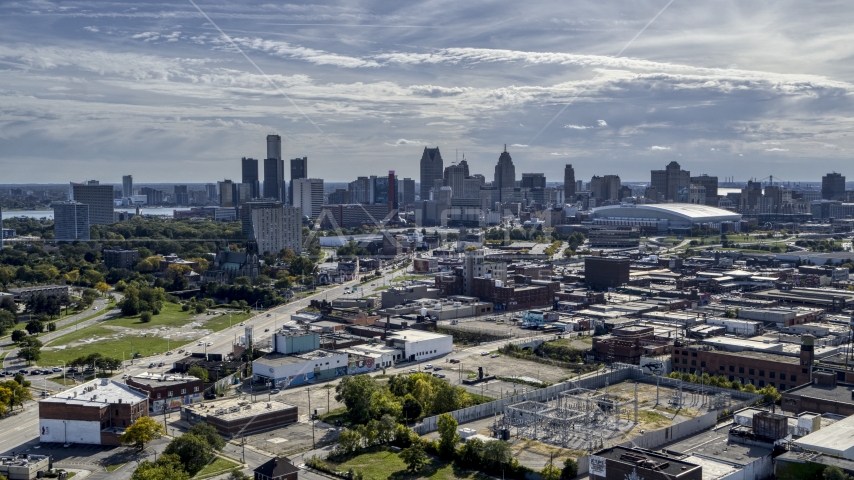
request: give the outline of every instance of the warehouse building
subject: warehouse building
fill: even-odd
[[[451,353],[453,349],[453,340],[451,336],[430,332],[418,330],[405,330],[388,334],[387,345],[396,348],[403,352],[403,359],[411,361],[420,361],[425,359],[432,358]]]
[[[18,454],[19,455],[5,456],[0,457],[0,474],[9,480],[32,480],[38,478],[44,478],[46,474],[51,467],[52,462],[50,457],[45,455],[40,455]]]
[[[218,433],[227,439],[256,433],[286,426],[298,422],[298,410],[296,406],[277,401],[263,402],[251,402],[235,399],[184,406],[181,411],[181,417],[192,425],[203,422],[215,427]]]

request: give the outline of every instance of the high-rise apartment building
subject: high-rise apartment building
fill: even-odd
[[[105,225],[114,223],[114,212],[113,189],[111,185],[100,186],[97,181],[88,181],[86,185],[82,184],[71,184],[71,200],[88,205],[89,206],[88,219],[90,225]]]
[[[839,173],[833,172],[822,177],[822,184],[821,191],[822,199],[831,200],[839,200],[844,198],[845,194],[845,177]]]
[[[318,217],[323,204],[324,196],[323,183],[323,179],[310,178],[312,179],[299,179],[294,181],[293,194],[294,206],[301,209],[302,215],[314,219]]]
[[[505,197],[512,195],[512,191],[515,187],[515,167],[509,154],[506,150],[506,144],[504,150],[501,154],[495,169],[493,185],[500,191],[500,201],[504,201]]]
[[[174,201],[175,205],[182,206],[189,206],[189,196],[188,189],[187,185],[176,185],[174,188]]]
[[[208,202],[216,203],[218,200],[218,189],[217,185],[213,184],[205,184],[205,193],[207,197]]]
[[[242,171],[241,183],[250,185],[250,194],[251,198],[259,198],[261,193],[260,190],[259,164],[257,159],[243,157],[241,160],[241,173]]]
[[[564,172],[564,203],[575,203],[576,185],[574,169],[571,164],[566,164]]]
[[[291,177],[288,198],[288,203],[293,205],[293,196],[292,198],[293,184],[293,180],[308,178],[307,157],[306,157],[291,159],[290,162],[290,173]]]
[[[123,187],[122,192],[122,196],[126,198],[133,196],[133,179],[132,175],[125,175],[122,179],[122,183]]]
[[[277,158],[268,158],[264,160],[264,181],[263,186],[264,198],[281,201],[285,201],[286,188],[284,178],[284,161]]]
[[[284,249],[290,249],[299,254],[301,250],[301,213],[298,208],[287,206],[277,201],[249,201],[241,206],[241,218],[246,235],[253,234],[256,241],[259,253],[263,254],[267,253],[275,254]]]
[[[534,189],[535,188],[546,189],[546,179],[544,173],[523,173],[521,181],[521,187],[524,188]]]
[[[371,179],[367,177],[358,177],[356,180],[348,184],[348,189],[350,196],[350,203],[357,204],[367,204],[371,203]]]
[[[90,206],[76,201],[68,201],[64,202],[53,202],[52,205],[54,212],[54,238],[58,241],[65,241],[69,242],[77,240],[82,241],[86,241],[90,240]]]
[[[218,190],[219,206],[225,208],[232,208],[235,206],[234,195],[234,188],[232,180],[226,179],[224,181],[218,182]]]
[[[434,148],[429,148],[425,147],[420,163],[420,199],[423,201],[429,199],[429,194],[430,190],[434,185],[436,180],[443,180],[443,161],[438,147]]]
[[[163,203],[164,193],[163,191],[155,189],[151,187],[142,187],[140,190],[140,195],[146,196],[146,205],[160,205]]]
[[[388,174],[388,198],[387,203],[389,206],[389,210],[393,213],[393,217],[397,218],[398,202],[397,191],[396,186],[397,182],[394,170],[390,170]]]
[[[650,187],[655,188],[658,193],[663,196],[665,201],[677,201],[680,188],[687,188],[690,184],[690,172],[681,169],[680,165],[677,162],[673,161],[666,166],[664,170],[652,170]]]

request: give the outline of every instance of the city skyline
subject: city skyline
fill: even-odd
[[[646,1],[628,5],[535,3],[521,11],[514,5],[438,7],[429,1],[411,5],[353,3],[349,6],[213,4],[199,6],[235,43],[231,44],[190,4],[152,3],[130,7],[119,4],[7,4],[0,7],[0,69],[5,87],[0,96],[6,118],[0,162],[16,167],[3,172],[6,183],[63,183],[83,176],[117,183],[130,171],[137,182],[201,183],[240,177],[238,158],[267,159],[259,138],[272,132],[282,135],[281,159],[311,157],[312,169],[331,182],[347,182],[366,172],[396,170],[399,177],[419,178],[418,158],[425,147],[443,149],[446,165],[464,151],[471,170],[488,176],[505,142],[520,172],[543,172],[547,178],[561,179],[565,163],[573,163],[577,179],[617,172],[626,181],[643,180],[649,170],[676,160],[695,173],[746,179],[771,175],[785,181],[821,181],[819,172],[844,171],[853,142],[847,134],[852,90],[848,23],[853,14],[841,6],[815,9],[791,1],[759,6],[732,3],[700,5]],[[260,71],[235,50],[238,46]]]

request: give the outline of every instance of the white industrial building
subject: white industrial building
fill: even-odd
[[[451,353],[453,349],[453,342],[451,336],[425,331],[412,329],[395,332],[388,335],[390,345],[402,351],[404,360],[417,361],[428,359]]]
[[[748,336],[754,336],[760,334],[762,331],[762,323],[757,321],[748,320],[744,320],[725,318],[711,317],[706,319],[706,324],[713,325],[722,326],[726,328],[726,332],[732,334]]]
[[[848,417],[794,441],[794,443],[804,450],[818,452],[851,460],[854,460],[854,416]]]
[[[322,350],[317,350],[295,354],[271,353],[253,361],[253,373],[256,382],[272,382],[276,388],[283,388],[330,379],[347,374],[349,354],[345,352]]]

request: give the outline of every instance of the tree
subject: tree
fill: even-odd
[[[183,468],[178,458],[174,455],[161,455],[156,462],[145,461],[141,462],[139,466],[132,474],[131,480],[189,480],[190,476]]]
[[[419,441],[412,444],[410,447],[403,450],[399,453],[400,458],[402,459],[407,466],[407,471],[411,473],[415,473],[421,470],[428,460],[421,441]]]
[[[477,438],[470,438],[458,449],[457,458],[463,467],[474,468],[479,467],[483,453],[484,442]]]
[[[204,313],[206,309],[205,305],[201,303],[197,303],[195,306],[195,312],[198,314]]]
[[[188,434],[196,435],[206,440],[213,450],[220,451],[224,448],[225,444],[224,440],[217,431],[216,428],[206,423],[197,423],[188,430]]]
[[[344,376],[335,389],[336,393],[335,397],[336,401],[343,402],[347,408],[350,419],[353,423],[360,424],[367,423],[370,419],[371,400],[374,392],[380,389],[374,378],[366,375]]]
[[[234,470],[227,478],[227,480],[252,480],[250,479],[252,478],[238,470]]]
[[[49,322],[47,325],[47,329],[49,332],[53,332],[57,330],[57,327],[55,322]]]
[[[27,323],[25,327],[26,331],[31,335],[36,335],[43,331],[44,327],[42,322],[36,319],[34,319]]]
[[[457,432],[458,422],[453,416],[448,413],[444,413],[439,416],[437,424],[440,438],[439,441],[439,453],[443,458],[447,459],[452,457],[460,440],[460,438]]]
[[[41,352],[39,347],[31,347],[23,347],[19,349],[18,354],[19,357],[25,359],[29,364],[32,362],[37,362],[41,358],[40,356]]]
[[[22,330],[14,330],[11,335],[11,338],[13,342],[17,343],[19,342],[28,335],[26,331]]]
[[[578,465],[577,461],[572,458],[567,458],[564,462],[564,466],[561,473],[561,479],[568,480],[574,478],[578,473]]]
[[[362,435],[358,432],[350,429],[346,429],[341,432],[338,439],[341,451],[344,454],[349,454],[353,453],[361,447]]]
[[[851,480],[852,476],[845,473],[841,468],[834,466],[827,466],[822,473],[824,480]]]
[[[140,321],[143,323],[147,323],[151,322],[152,318],[152,312],[148,311],[144,311],[140,313]]]
[[[236,286],[248,286],[252,283],[251,282],[250,278],[246,276],[242,276],[240,277],[236,277],[232,283]]]
[[[511,463],[512,457],[510,446],[506,441],[500,440],[495,440],[484,443],[482,458],[482,463],[487,470],[497,471],[507,467]]]
[[[8,401],[9,408],[12,409],[16,406],[20,406],[23,408],[24,403],[32,399],[32,395],[28,387],[31,383],[25,380],[22,374],[17,374],[14,380],[11,380],[0,382],[0,387],[7,389],[11,392],[11,396]]]
[[[105,293],[110,290],[110,286],[107,283],[103,282],[99,282],[94,285],[94,288],[98,291],[103,295]]]
[[[165,432],[163,425],[151,417],[145,416],[138,419],[130,426],[129,426],[121,436],[120,441],[125,444],[134,444],[138,450],[142,450],[145,444],[161,437]]]
[[[540,474],[543,478],[543,480],[560,480],[562,473],[561,469],[557,468],[551,461],[540,471]]]
[[[188,375],[195,377],[201,380],[206,383],[209,382],[209,374],[207,370],[197,365],[190,368],[187,372]]]
[[[188,433],[173,440],[169,443],[164,451],[167,454],[174,454],[178,456],[188,472],[192,475],[196,474],[210,462],[214,456],[213,449],[205,438]]]

